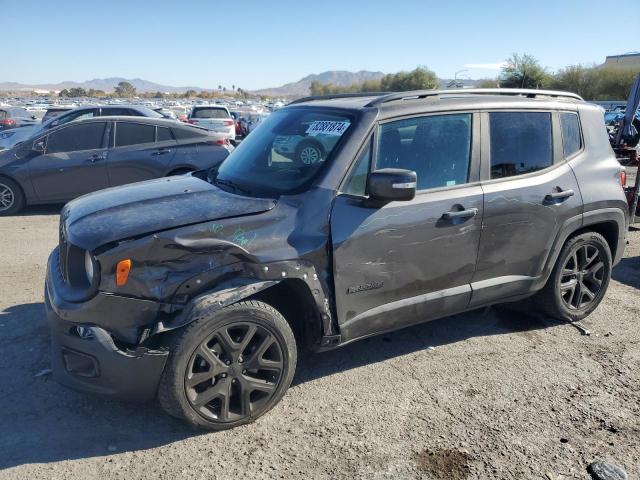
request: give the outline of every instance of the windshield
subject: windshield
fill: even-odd
[[[276,111],[260,122],[259,127],[249,135],[221,165],[217,173],[216,183],[222,186],[229,186],[245,194],[261,196],[275,196],[296,193],[306,188],[324,164],[328,161],[339,142],[345,135],[353,122],[353,115],[334,110],[315,108],[293,108]]]

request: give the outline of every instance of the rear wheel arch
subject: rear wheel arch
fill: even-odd
[[[548,279],[556,263],[562,249],[572,237],[591,231],[598,233],[604,237],[609,247],[615,263],[620,245],[621,231],[626,228],[625,219],[625,214],[619,209],[613,208],[611,209],[597,210],[589,212],[583,216],[577,216],[570,219],[563,226],[547,257],[537,289],[542,288]]]

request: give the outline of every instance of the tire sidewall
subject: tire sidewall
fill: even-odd
[[[214,312],[202,312],[185,328],[189,328],[176,344],[170,353],[160,387],[169,391],[173,404],[167,412],[184,418],[193,425],[215,430],[223,430],[252,422],[273,408],[281,399],[292,381],[297,361],[297,351],[294,336],[287,322],[278,312],[267,306],[267,309],[259,307],[260,302],[249,302],[231,306]],[[271,398],[257,414],[231,422],[214,422],[205,418],[193,409],[187,398],[184,382],[185,374],[191,358],[195,350],[205,338],[213,334],[215,330],[237,322],[253,322],[269,330],[277,339],[282,350],[284,366],[279,385]]]
[[[24,195],[21,188],[16,182],[9,178],[0,176],[0,184],[4,185],[12,191],[14,199],[13,205],[7,210],[0,211],[0,216],[8,216],[13,215],[23,209],[25,202]]]
[[[558,259],[554,270],[553,283],[554,302],[556,307],[563,315],[567,319],[573,321],[577,321],[582,319],[594,311],[599,305],[606,294],[611,277],[612,265],[613,262],[611,252],[607,242],[601,235],[594,232],[590,232],[581,234],[571,239],[563,249],[561,254]],[[599,292],[594,300],[585,307],[581,309],[569,309],[563,301],[560,290],[560,286],[562,275],[562,269],[571,252],[584,245],[591,245],[598,248],[605,268],[605,277]]]

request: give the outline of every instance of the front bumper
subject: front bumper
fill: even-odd
[[[129,348],[118,346],[108,329],[109,319],[117,325],[128,319],[132,323],[147,322],[153,309],[149,309],[148,301],[100,293],[86,302],[74,303],[65,301],[60,294],[60,281],[57,269],[57,248],[49,258],[45,288],[45,310],[51,331],[52,351],[52,367],[54,379],[64,385],[75,389],[133,401],[147,401],[154,398],[169,352],[165,349],[151,349],[141,346]],[[77,326],[90,327],[91,334],[84,338],[78,335]]]

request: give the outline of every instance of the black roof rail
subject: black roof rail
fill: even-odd
[[[304,97],[291,101],[286,105],[292,105],[305,102],[317,100],[325,100],[347,98],[369,97],[372,96],[383,96],[388,95],[388,92],[361,92],[359,93],[345,93],[322,95],[310,96]]]
[[[521,96],[529,98],[533,98],[540,96],[558,98],[566,98],[580,101],[584,101],[582,97],[574,93],[549,90],[521,89],[503,88],[462,88],[460,89],[430,90],[421,90],[391,93],[375,99],[368,103],[365,107],[372,107],[398,100],[403,100],[422,99],[432,97],[448,96],[453,97],[469,95],[502,95]]]

